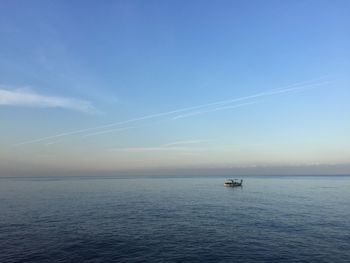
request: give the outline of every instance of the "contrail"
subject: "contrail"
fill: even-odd
[[[18,143],[13,145],[14,146],[18,146],[35,143],[43,141],[57,138],[72,135],[77,134],[91,130],[95,129],[93,128],[88,128],[86,129],[76,130],[74,131],[62,133],[50,136],[44,137],[43,137],[36,139],[28,141]]]
[[[224,102],[212,104],[213,105],[217,105],[217,104],[221,105],[230,104],[234,102],[242,101],[255,98],[280,94],[290,92],[304,90],[308,88],[312,88],[330,83],[331,82],[322,82],[324,83],[312,84],[311,84],[299,87],[284,89],[278,89],[260,93],[248,96],[235,99],[228,100]],[[179,119],[197,115],[213,112],[223,110],[236,108],[252,104],[255,104],[259,102],[249,102],[251,103],[246,103],[238,104],[231,106],[222,107],[201,111],[197,111],[191,112],[184,114],[175,116],[173,119]]]
[[[215,102],[184,108],[166,112],[149,115],[138,118],[128,120],[121,122],[109,124],[103,127],[99,126],[92,129],[101,129],[124,124],[141,120],[150,119],[158,117],[161,117],[195,109],[199,109],[211,106],[219,105],[223,105],[244,100],[266,96],[295,91],[302,90],[308,88],[326,84],[330,82],[324,82],[322,83],[312,84],[301,86],[295,86],[298,84],[293,84],[284,88],[273,89],[273,90],[252,95],[239,98],[222,101]],[[244,106],[259,103],[257,102],[251,102],[249,103],[244,103],[236,105],[217,108],[204,111],[197,111],[186,114],[176,116],[172,119],[179,119],[197,115],[211,112],[230,109],[242,107]],[[124,128],[119,128],[115,129],[110,129],[96,132],[85,135],[83,138],[103,134],[124,130]],[[125,129],[138,128],[136,127],[128,127]],[[310,83],[310,81],[307,82]]]
[[[74,135],[96,130],[132,123],[144,120],[162,117],[188,111],[199,109],[207,107],[219,105],[223,105],[254,98],[273,95],[283,93],[299,90],[305,89],[309,87],[314,87],[324,85],[330,83],[330,81],[322,82],[315,82],[316,80],[325,79],[323,78],[319,78],[315,80],[310,80],[296,83],[280,88],[251,95],[233,99],[227,100],[218,101],[210,103],[193,106],[174,110],[165,112],[152,114],[130,119],[124,121],[116,122],[104,125],[88,128],[71,131],[40,138],[18,143],[12,146],[18,146],[40,142],[48,140],[67,136]]]
[[[190,117],[207,113],[219,111],[225,110],[238,108],[241,107],[258,103],[259,102],[255,101],[253,102],[243,103],[230,106],[220,107],[208,110],[202,111],[197,111],[181,115],[176,116],[172,119],[180,119]]]
[[[97,135],[104,134],[112,132],[122,131],[131,129],[140,128],[136,126],[130,126],[132,127],[118,128],[117,128],[109,130],[105,130],[92,133],[88,134],[83,136],[83,138],[87,138],[88,137]]]

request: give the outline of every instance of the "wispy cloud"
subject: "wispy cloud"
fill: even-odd
[[[202,147],[201,148],[201,144],[212,140],[206,139],[198,139],[196,140],[191,140],[177,141],[164,144],[159,146],[143,147],[137,147],[117,148],[111,149],[112,151],[125,152],[137,153],[150,152],[183,152],[202,151],[206,149]]]
[[[95,108],[87,101],[78,99],[63,97],[43,95],[35,92],[28,89],[4,89],[0,86],[0,105],[5,106],[35,107],[42,108],[59,108],[92,113],[90,112],[95,112]]]
[[[52,141],[54,142],[49,142],[45,144],[47,146],[56,144],[60,141]]]
[[[181,145],[188,145],[199,144],[211,141],[213,140],[207,139],[198,139],[196,140],[191,140],[177,141],[169,143],[162,145],[162,147],[169,147]]]
[[[84,136],[87,137],[121,130],[119,129],[109,129],[112,127],[120,126],[131,123],[158,118],[179,114],[173,118],[178,119],[214,111],[216,111],[235,108],[256,103],[254,102],[235,104],[241,101],[249,100],[257,98],[270,96],[287,93],[291,93],[319,87],[333,82],[331,81],[319,81],[326,78],[322,76],[322,78],[295,83],[287,86],[262,92],[247,96],[227,100],[223,100],[184,108],[176,109],[175,110],[157,113],[129,119],[124,121],[115,122],[103,125],[61,133],[50,136],[40,138],[18,143],[13,146],[25,145],[58,138],[73,135],[87,133],[85,132],[98,131]],[[206,110],[204,109],[210,107],[212,108]],[[214,106],[218,106],[213,109]]]
[[[112,151],[125,152],[138,153],[149,152],[153,152],[158,151],[156,152],[163,151],[169,152],[187,151],[192,150],[192,148],[184,147],[165,147],[159,146],[161,147],[136,147],[120,148],[112,149]]]

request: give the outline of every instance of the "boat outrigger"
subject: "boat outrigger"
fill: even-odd
[[[224,186],[233,187],[238,186],[242,186],[243,181],[241,178],[239,182],[239,179],[229,179],[225,181]]]

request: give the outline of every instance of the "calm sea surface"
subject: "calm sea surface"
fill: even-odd
[[[0,178],[0,262],[202,262],[350,262],[350,177],[330,177],[245,177],[243,187],[229,188],[223,186],[224,178],[134,178],[130,179],[112,178],[38,178],[34,179],[12,178]]]

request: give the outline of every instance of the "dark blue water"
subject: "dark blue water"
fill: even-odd
[[[243,188],[227,188],[223,186],[224,178],[139,178],[127,179],[107,178],[103,179],[93,178],[0,179],[0,262],[350,262],[350,177],[258,177],[245,179]]]

